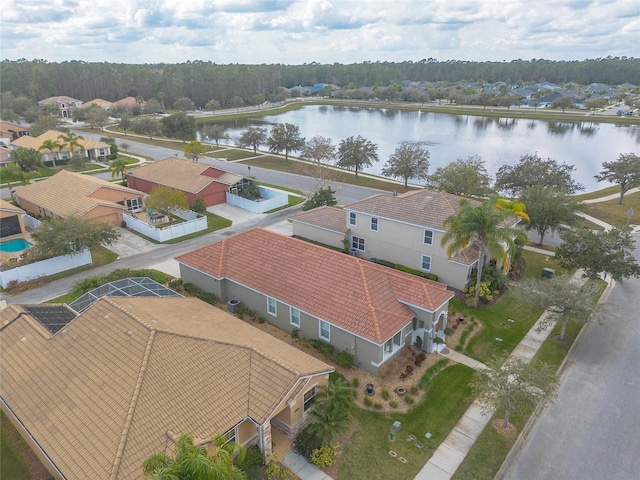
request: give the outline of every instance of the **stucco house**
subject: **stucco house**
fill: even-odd
[[[336,351],[345,351],[353,356],[356,365],[376,375],[380,367],[420,336],[425,350],[432,351],[435,335],[444,338],[448,303],[454,294],[443,284],[402,272],[297,239],[256,228],[177,257],[182,281],[193,284],[225,301],[236,300],[279,328],[290,332],[297,329],[302,337],[323,340],[333,345]]]
[[[19,125],[9,122],[4,121],[0,121],[0,143],[5,146],[9,146],[12,140],[14,140],[22,136],[26,136],[30,135],[29,130],[23,126]]]
[[[138,167],[127,172],[127,186],[148,193],[158,186],[166,186],[183,192],[187,198],[189,205],[193,205],[197,198],[202,198],[207,207],[226,202],[226,193],[234,193],[246,183],[252,181],[239,175],[221,170],[212,166],[172,157]]]
[[[0,238],[2,239],[16,235],[19,235],[25,232],[25,229],[22,217],[25,211],[4,200],[0,199]]]
[[[461,290],[468,284],[472,270],[478,262],[478,248],[472,245],[449,258],[440,240],[446,231],[444,220],[458,211],[462,197],[429,189],[422,189],[395,196],[390,194],[381,194],[347,205],[342,209],[331,207],[311,210],[292,217],[294,235],[336,246],[339,236],[338,226],[341,218],[346,229],[345,235],[352,253],[360,258],[385,260],[437,275],[439,281]],[[329,235],[328,230],[332,230],[331,243],[325,241]],[[479,202],[469,200],[473,205]]]
[[[82,107],[83,103],[82,101],[68,96],[54,96],[38,101],[37,105],[44,108],[48,105],[53,104],[57,104],[59,111],[59,116],[65,118],[71,118],[74,109]]]
[[[62,170],[52,176],[42,181],[18,187],[14,191],[15,198],[20,207],[32,215],[38,217],[64,217],[73,214],[98,221],[105,222],[113,226],[120,226],[123,220],[123,212],[132,211],[140,211],[143,207],[144,193],[139,191],[106,181],[92,176]]]
[[[72,153],[69,147],[65,145],[61,150],[56,149],[52,151],[48,149],[39,149],[47,139],[54,142],[63,143],[59,137],[64,134],[56,130],[49,130],[36,137],[23,136],[11,142],[11,147],[16,148],[20,147],[33,149],[39,151],[43,162],[48,162],[60,160],[66,160],[72,157]],[[111,147],[109,144],[96,140],[81,138],[78,140],[79,146],[74,149],[78,154],[91,160],[99,160],[104,159],[111,154]]]
[[[218,434],[245,446],[257,445],[270,459],[273,442],[289,445],[291,435],[305,424],[307,410],[313,402],[319,387],[326,385],[332,367],[224,312],[195,298],[137,297],[103,297],[79,314],[66,305],[10,305],[0,313],[0,374],[0,407],[55,479],[74,480],[101,479],[142,479],[142,463],[151,454],[161,452],[172,454],[175,441],[183,433],[192,433],[197,444],[206,446]]]

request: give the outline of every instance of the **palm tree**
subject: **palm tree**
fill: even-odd
[[[46,150],[50,150],[53,154],[54,150],[58,150],[58,152],[52,156],[53,167],[56,168],[56,162],[57,158],[60,153],[62,147],[61,143],[50,139],[46,139],[48,140],[43,141],[42,145],[38,149],[39,151]]]
[[[236,447],[241,448],[235,444],[231,447],[226,444],[223,437],[217,437],[212,441],[215,448],[213,453],[208,456],[205,447],[195,445],[193,436],[186,434],[182,434],[175,443],[175,455],[172,457],[164,453],[153,454],[145,460],[142,467],[144,475],[152,480],[210,479],[215,480],[246,480],[246,474],[233,464],[233,451]]]
[[[329,443],[335,440],[335,438],[346,431],[351,421],[350,415],[348,410],[330,402],[317,402],[309,411],[309,427],[314,436],[322,441],[322,443]]]
[[[447,245],[447,253],[450,258],[458,251],[475,242],[479,250],[474,306],[477,306],[479,302],[480,286],[486,253],[501,260],[503,267],[507,267],[509,255],[514,251],[516,239],[520,239],[523,235],[519,229],[504,226],[503,222],[508,215],[506,211],[500,210],[495,207],[498,197],[493,197],[475,207],[467,200],[461,200],[458,212],[448,217],[443,224],[448,230],[443,236],[441,242],[443,246]]]
[[[330,381],[328,385],[318,393],[317,398],[320,403],[328,403],[331,408],[340,408],[345,410],[349,413],[351,413],[355,405],[354,399],[352,395],[352,391],[350,385],[344,380],[339,378],[333,381]]]
[[[126,160],[122,158],[120,158],[112,162],[110,170],[113,178],[120,176],[120,178],[124,178],[124,176],[127,172],[128,168],[128,164]]]
[[[82,147],[80,140],[84,140],[84,137],[78,135],[73,132],[67,132],[69,133],[59,135],[57,140],[60,140],[61,145],[65,146],[69,148],[73,157],[75,150]]]

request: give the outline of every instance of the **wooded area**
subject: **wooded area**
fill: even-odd
[[[94,63],[75,61],[56,63],[39,60],[2,61],[0,65],[0,91],[37,100],[56,95],[66,95],[85,101],[97,98],[113,101],[129,96],[160,99],[168,106],[184,96],[190,99],[201,109],[213,98],[223,107],[237,106],[239,97],[249,103],[256,95],[268,100],[279,93],[279,88],[320,83],[334,84],[340,87],[385,86],[405,80],[432,82],[455,82],[465,80],[505,81],[509,83],[546,81],[560,84],[570,82],[586,85],[596,82],[615,86],[626,82],[640,86],[640,59],[623,57],[609,57],[579,61],[555,61],[539,59],[498,62],[440,61],[430,58],[415,62],[369,62],[345,65],[339,63],[291,65],[278,64],[266,65],[219,65],[210,62],[196,61],[170,65]]]

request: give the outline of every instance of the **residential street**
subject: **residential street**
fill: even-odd
[[[558,479],[626,479],[637,478],[640,467],[640,411],[637,406],[640,395],[640,380],[637,373],[640,368],[640,279],[630,279],[616,285],[607,302],[611,307],[610,317],[604,326],[596,324],[588,326],[570,361],[556,401],[547,408],[520,446],[520,451],[501,478],[517,480]],[[640,234],[635,233],[636,258],[640,260]]]

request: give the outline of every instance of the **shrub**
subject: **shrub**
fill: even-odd
[[[454,347],[454,350],[458,352],[462,352],[463,348],[463,345],[459,344]]]
[[[210,304],[215,305],[216,303],[216,296],[212,293],[206,292],[203,290],[190,283],[185,283],[183,286],[185,290],[192,295]]]
[[[376,402],[373,404],[373,408],[377,410],[381,410],[383,407],[382,403],[378,402]]]
[[[357,388],[359,385],[359,378],[357,377],[353,377],[351,381],[351,385],[355,388]]]
[[[266,474],[267,480],[292,480],[295,478],[293,472],[288,469],[283,467],[279,464],[272,460],[269,464],[266,470]]]
[[[263,322],[264,324],[265,320],[263,317],[259,317],[258,319],[258,323],[262,324]]]
[[[309,339],[308,341],[310,345],[324,354],[331,357],[334,351],[334,346],[322,340],[318,339]]]
[[[398,402],[394,400],[393,400],[389,402],[389,406],[392,408],[398,408]]]
[[[204,201],[201,197],[198,197],[194,202],[191,208],[194,212],[198,213],[203,214],[206,212],[206,205]]]
[[[452,335],[454,333],[454,329],[448,327],[444,329],[445,336],[446,335]]]
[[[413,397],[409,395],[406,395],[403,397],[405,402],[410,405],[414,403],[414,399]]]
[[[353,396],[354,400],[356,400],[358,396],[358,390],[355,388],[354,387],[351,391],[351,395]]]
[[[330,466],[335,464],[337,459],[338,454],[339,442],[333,442],[331,443],[322,445],[318,448],[314,449],[311,455],[311,459],[313,463],[317,466],[321,468]]]
[[[415,386],[411,386],[410,389],[410,393],[414,395],[417,395],[418,391],[418,388]]]
[[[383,399],[383,400],[387,401],[389,399],[390,395],[389,391],[385,388],[384,387],[381,391],[381,395]]]
[[[423,341],[421,336],[417,336],[415,342],[415,346],[420,350],[422,349]]]
[[[291,337],[296,339],[300,337],[300,333],[299,335],[300,330],[298,328],[294,328],[291,332]]]
[[[494,293],[498,293],[497,290],[493,292],[490,285],[488,282],[482,281],[480,284],[480,292],[479,297],[481,301],[485,302],[489,302],[493,300]],[[476,288],[475,284],[464,289],[464,293],[465,292],[468,299],[471,299],[475,297],[475,292]]]
[[[345,376],[338,372],[334,371],[329,374],[329,381],[330,383],[334,383],[338,380],[340,380],[347,384],[348,384],[348,382]]]
[[[369,396],[365,396],[363,400],[364,405],[368,407],[370,407],[372,405],[372,401]]]
[[[256,445],[246,451],[243,459],[237,463],[238,468],[242,469],[246,472],[250,467],[256,466],[260,466],[264,465],[265,461],[264,455]]]
[[[396,268],[396,264],[392,262],[387,261],[378,259],[375,263],[395,269]]]
[[[262,467],[256,465],[252,465],[254,466],[248,467],[245,471],[244,469],[247,479],[248,480],[263,480],[263,478]]]
[[[411,365],[407,365],[405,369],[406,374],[408,375],[412,373],[414,369],[415,368]]]
[[[353,366],[354,360],[353,356],[346,352],[342,351],[335,354],[334,360],[336,364],[344,368],[350,368]]]

